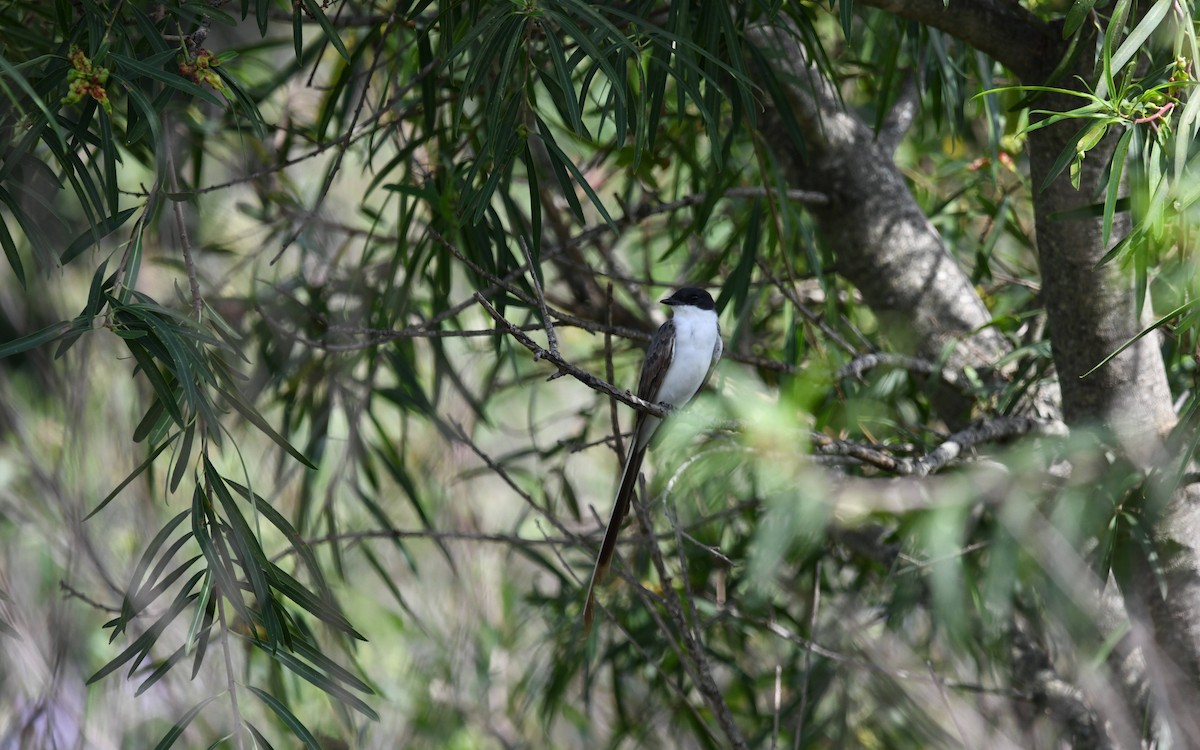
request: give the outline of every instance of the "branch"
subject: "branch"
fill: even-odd
[[[1065,48],[1064,42],[1047,23],[1017,3],[1003,0],[957,0],[947,3],[942,0],[862,0],[864,4],[875,7],[902,18],[918,22],[940,30],[983,52],[1017,73],[1022,79],[1033,82],[1045,68],[1045,62],[1057,59]]]
[[[864,372],[879,366],[893,367],[928,376],[936,377],[948,385],[965,392],[970,388],[969,382],[959,373],[924,359],[901,354],[882,352],[873,352],[858,357],[838,369],[835,380],[861,377]]]
[[[966,428],[955,433],[928,454],[919,458],[897,457],[883,450],[855,443],[837,440],[820,433],[812,433],[812,440],[819,452],[828,455],[846,455],[896,475],[924,477],[942,468],[966,451],[981,443],[1034,434],[1065,437],[1069,432],[1064,424],[1056,420],[1042,420],[1026,417],[1007,416],[978,420]]]
[[[679,595],[672,583],[656,539],[650,545],[651,558],[656,569],[664,596],[664,604],[677,632],[685,645],[689,658],[681,661],[710,709],[716,716],[718,722],[732,747],[745,750],[748,746],[740,730],[734,721],[720,689],[715,684],[707,656],[684,615]],[[645,533],[652,536],[652,525],[644,503],[639,499],[635,499],[633,505]],[[696,619],[695,626],[698,631],[701,624]],[[686,588],[686,574],[683,582]]]
[[[530,272],[531,282],[536,294],[546,332],[549,351],[552,355],[558,356],[559,352],[557,338],[550,315],[547,308],[543,289],[538,277],[538,267],[535,263],[530,249],[523,236],[519,236],[518,240],[527,261]]]
[[[764,134],[792,184],[825,186],[832,203],[809,209],[825,242],[837,253],[837,272],[856,286],[879,321],[882,333],[915,343],[917,355],[957,371],[990,369],[1013,347],[991,324],[992,317],[970,280],[926,216],[874,129],[845,107],[836,88],[809,59],[795,29],[782,24],[748,29],[747,41],[757,49],[756,65],[764,76],[774,77],[779,92],[762,121]],[[961,426],[974,402],[956,389],[936,388],[932,396],[936,410],[952,426]],[[804,144],[795,144],[794,129],[782,126],[789,119],[796,123]],[[941,0],[929,0],[943,10]]]
[[[202,319],[203,300],[199,286],[196,266],[187,229],[187,224],[183,209],[183,204],[181,200],[172,200],[173,210],[179,234],[181,250],[187,275],[191,300],[191,312],[198,322]],[[171,139],[166,145],[166,169],[169,179],[172,193],[179,194],[179,189],[178,177],[173,155],[175,143],[175,139]]]
[[[1065,727],[1071,736],[1071,747],[1106,750],[1115,746],[1105,729],[1105,723],[1080,689],[1059,674],[1045,649],[1029,631],[1028,625],[1018,618],[1009,630],[1014,675],[1036,707],[1050,714],[1059,726]]]
[[[617,399],[638,410],[660,418],[666,417],[670,410],[664,405],[651,403],[633,395],[630,391],[617,388],[611,384],[568,362],[560,356],[541,347],[529,337],[526,333],[503,317],[482,295],[477,293],[474,298],[497,323],[500,328],[506,331],[523,346],[534,354],[535,359],[548,361],[558,367],[558,372],[547,379],[555,379],[565,373],[592,389]]]

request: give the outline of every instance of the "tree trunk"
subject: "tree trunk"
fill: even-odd
[[[809,208],[825,241],[837,252],[837,272],[856,286],[896,347],[955,369],[988,370],[1010,347],[1002,335],[987,325],[992,319],[975,289],[913,197],[892,158],[891,148],[877,139],[872,129],[842,106],[834,88],[806,63],[804,52],[791,35],[779,29],[759,27],[748,32],[748,41],[770,60],[784,86],[789,110],[805,136],[805,144],[776,148],[792,186],[822,191],[831,198],[829,204]],[[964,422],[969,399],[944,387],[934,394],[935,405],[943,418],[956,427]],[[768,112],[766,129],[771,143],[786,144],[790,140],[778,117]]]
[[[1062,392],[1064,418],[1072,428],[1099,428],[1120,452],[1148,472],[1165,461],[1164,440],[1176,422],[1157,333],[1144,337],[1090,376],[1083,375],[1139,333],[1147,316],[1139,320],[1132,274],[1113,262],[1096,268],[1106,251],[1100,218],[1061,220],[1051,218],[1055,213],[1087,205],[1104,192],[1102,181],[1120,133],[1112,132],[1084,158],[1077,191],[1065,171],[1035,197],[1035,215],[1042,288],[1054,358]],[[1121,582],[1127,609],[1138,622],[1134,639],[1145,651],[1151,687],[1180,747],[1200,747],[1200,724],[1195,710],[1200,698],[1200,507],[1180,491],[1159,504],[1166,509],[1148,512],[1148,520],[1158,520],[1153,534],[1164,565],[1140,557]],[[1032,182],[1037,190],[1081,123],[1068,121],[1031,132],[1029,140]],[[1063,111],[1079,105],[1076,99],[1055,95],[1039,103],[1038,108]],[[1114,218],[1112,243],[1125,236],[1131,227],[1128,213]],[[1094,70],[1078,70],[1083,80],[1095,80]]]

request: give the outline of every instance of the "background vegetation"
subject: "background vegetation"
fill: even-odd
[[[1200,518],[1191,464],[1196,442],[1196,182],[1195,9],[1191,1],[860,0],[856,3],[530,2],[17,0],[0,4],[0,242],[6,261],[0,304],[0,747],[1196,747],[1200,736]],[[629,396],[662,297],[681,284],[709,286],[718,300],[727,353],[710,389],[665,427],[592,634],[581,631],[582,597],[634,409],[656,409]]]

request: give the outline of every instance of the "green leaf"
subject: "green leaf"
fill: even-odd
[[[135,592],[143,587],[143,577],[151,562],[156,555],[158,551],[174,531],[188,515],[189,511],[185,510],[179,513],[160,529],[143,552],[141,557],[133,572],[128,589],[131,599],[139,598]],[[169,559],[173,552],[167,554],[163,559]]]
[[[176,432],[154,449],[146,460],[136,468],[91,511],[84,517],[84,521],[89,519],[104,508],[110,502],[127,486],[150,466],[157,457],[181,434]]]
[[[1067,39],[1074,35],[1088,16],[1098,0],[1076,0],[1067,14],[1062,32],[1062,38]]]
[[[300,740],[311,750],[321,750],[320,744],[304,724],[297,719],[285,705],[272,695],[252,685],[247,685],[247,688],[260,698],[279,718],[292,732]]]
[[[206,481],[221,504],[226,519],[230,526],[229,541],[237,553],[258,605],[259,611],[263,614],[269,642],[273,648],[285,641],[286,637],[278,620],[269,615],[272,598],[267,578],[269,564],[258,539],[240,511],[223,478],[206,456],[203,460]]]
[[[575,196],[570,180],[563,177],[561,170],[565,168],[573,175],[576,183],[583,189],[612,231],[619,232],[615,222],[609,214],[599,197],[575,164],[561,149],[551,134],[549,125],[539,116],[535,116],[538,124],[538,131],[549,152],[564,195],[580,220],[584,220],[582,210]]]
[[[260,750],[273,750],[273,746],[269,742],[256,727],[247,720],[244,722],[245,726],[249,729],[254,738],[254,740]]]
[[[319,4],[314,0],[302,0],[305,9],[315,18],[329,40],[342,58],[348,62],[350,61],[350,56],[337,31],[331,23]]]
[[[218,392],[244,417],[286,452],[309,469],[317,470],[316,466],[272,427],[237,391],[218,388]]]
[[[280,650],[273,651],[267,650],[268,654],[290,671],[320,689],[331,697],[348,705],[374,721],[379,721],[379,715],[360,698],[341,685],[329,675],[313,667],[290,653]],[[314,648],[309,648],[309,653],[318,655],[326,667],[337,666],[338,674],[350,677],[351,684],[361,685],[360,689],[372,692],[368,687],[348,672],[322,655]],[[297,639],[297,644],[302,643],[302,639]],[[255,643],[261,648],[261,644]]]
[[[1080,379],[1088,377],[1142,338],[1165,324],[1170,320],[1200,303],[1200,300],[1193,300],[1178,307],[1160,318],[1146,328],[1124,343],[1095,366],[1080,376]]]
[[[118,53],[112,54],[112,60],[123,70],[138,76],[147,77],[158,81],[191,97],[201,99],[224,110],[226,102],[215,94],[186,78],[177,71],[168,72],[161,67],[168,60],[174,60],[177,54],[176,50],[168,50],[156,54],[144,61]]]
[[[184,439],[177,457],[175,466],[170,479],[169,487],[171,492],[175,492],[178,488],[185,473],[190,463],[191,449],[196,430],[196,421],[191,421],[184,432]]]
[[[325,600],[312,592],[281,568],[273,563],[268,563],[271,579],[275,589],[313,616],[359,640],[366,641],[365,637],[359,633],[333,603]]]
[[[1112,64],[1113,56],[1113,48],[1122,33],[1133,0],[1118,0],[1108,23],[1100,56],[1103,64],[1103,74],[1096,88],[1095,93],[1097,97],[1106,97],[1110,91],[1115,91],[1114,73]]]
[[[1110,165],[1108,182],[1104,206],[1103,223],[1103,246],[1107,247],[1110,240],[1114,215],[1119,195],[1127,151],[1134,132],[1134,127],[1128,127],[1119,140],[1113,154]]]
[[[164,676],[180,661],[186,656],[186,646],[180,646],[167,659],[160,662],[156,668],[139,685],[135,691],[135,697],[141,695],[156,683]]]
[[[172,726],[155,747],[154,750],[166,750],[172,747],[195,717],[210,703],[222,694],[218,693],[204,699],[190,709]]]
[[[147,347],[153,343],[159,343],[159,339],[151,334],[146,341],[138,340],[126,340],[126,346],[133,356],[143,374],[150,383],[160,401],[181,428],[186,426],[186,422],[178,400],[178,395],[173,387],[159,369]]]
[[[1066,144],[1049,171],[1048,171],[1039,188],[1040,191],[1045,191],[1069,164],[1076,163],[1079,157],[1076,146],[1092,126],[1088,125],[1080,129]]]
[[[1121,70],[1126,64],[1145,44],[1152,33],[1157,30],[1165,17],[1174,4],[1174,0],[1158,0],[1145,14],[1133,30],[1113,55],[1109,64],[1112,70]],[[1114,23],[1118,20],[1114,17]]]
[[[103,666],[87,680],[87,684],[93,684],[119,668],[128,661],[135,659],[133,667],[134,669],[145,657],[166,628],[195,597],[189,593],[191,589],[206,572],[200,570],[180,590],[168,610],[137,639],[116,657]]]
[[[0,359],[31,349],[58,338],[72,328],[70,323],[64,321],[53,324],[36,332],[1,345],[0,346]]]
[[[192,681],[197,676],[205,655],[210,638],[216,610],[216,599],[212,596],[214,578],[210,575],[204,579],[197,605],[197,611],[189,630],[186,643],[189,647],[195,643],[195,653],[191,675]]]
[[[6,258],[16,277],[22,289],[26,289],[26,279],[23,265],[20,258],[16,245],[8,229],[7,224],[3,216],[0,216],[0,245],[4,250]]]

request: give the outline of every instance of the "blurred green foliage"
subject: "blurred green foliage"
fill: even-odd
[[[1021,680],[1026,662],[1110,683],[1113,634],[1090,595],[1130,556],[1154,554],[1144,481],[1131,467],[1105,463],[1091,437],[1030,437],[947,468],[919,497],[890,501],[888,470],[850,454],[870,450],[909,461],[930,453],[948,434],[931,401],[939,366],[895,360],[856,372],[843,369],[890,346],[804,210],[825,195],[790,196],[774,150],[757,126],[782,89],[744,35],[756,23],[790,28],[820,75],[836,81],[848,106],[879,131],[915,90],[916,119],[896,158],[915,196],[972,280],[1009,345],[1007,381],[961,372],[955,382],[982,416],[1011,415],[1049,372],[1031,223],[1039,189],[1023,171],[1023,141],[1038,103],[1004,68],[944,32],[853,3],[675,2],[116,2],[9,2],[0,9],[0,241],[8,267],[0,327],[0,639],[18,664],[69,664],[0,678],[0,746],[89,740],[114,746],[315,747],[734,746],[925,748],[1028,739],[1049,747],[1074,736]],[[1077,3],[1036,9],[1080,36],[1100,24],[1104,72],[1067,117],[1087,120],[1059,168],[1075,170],[1105,131],[1123,133],[1103,195],[1087,196],[1087,216],[1132,210],[1136,226],[1111,252],[1160,303],[1173,388],[1193,404],[1195,277],[1186,251],[1194,205],[1194,32],[1182,23],[1172,44],[1148,45],[1172,3]],[[620,387],[632,383],[661,291],[684,282],[716,286],[728,352],[714,389],[665,430],[647,493],[655,534],[630,533],[596,634],[580,633],[581,585],[615,473],[610,400],[534,360],[478,308],[475,293],[538,340],[552,323],[565,359]]]

